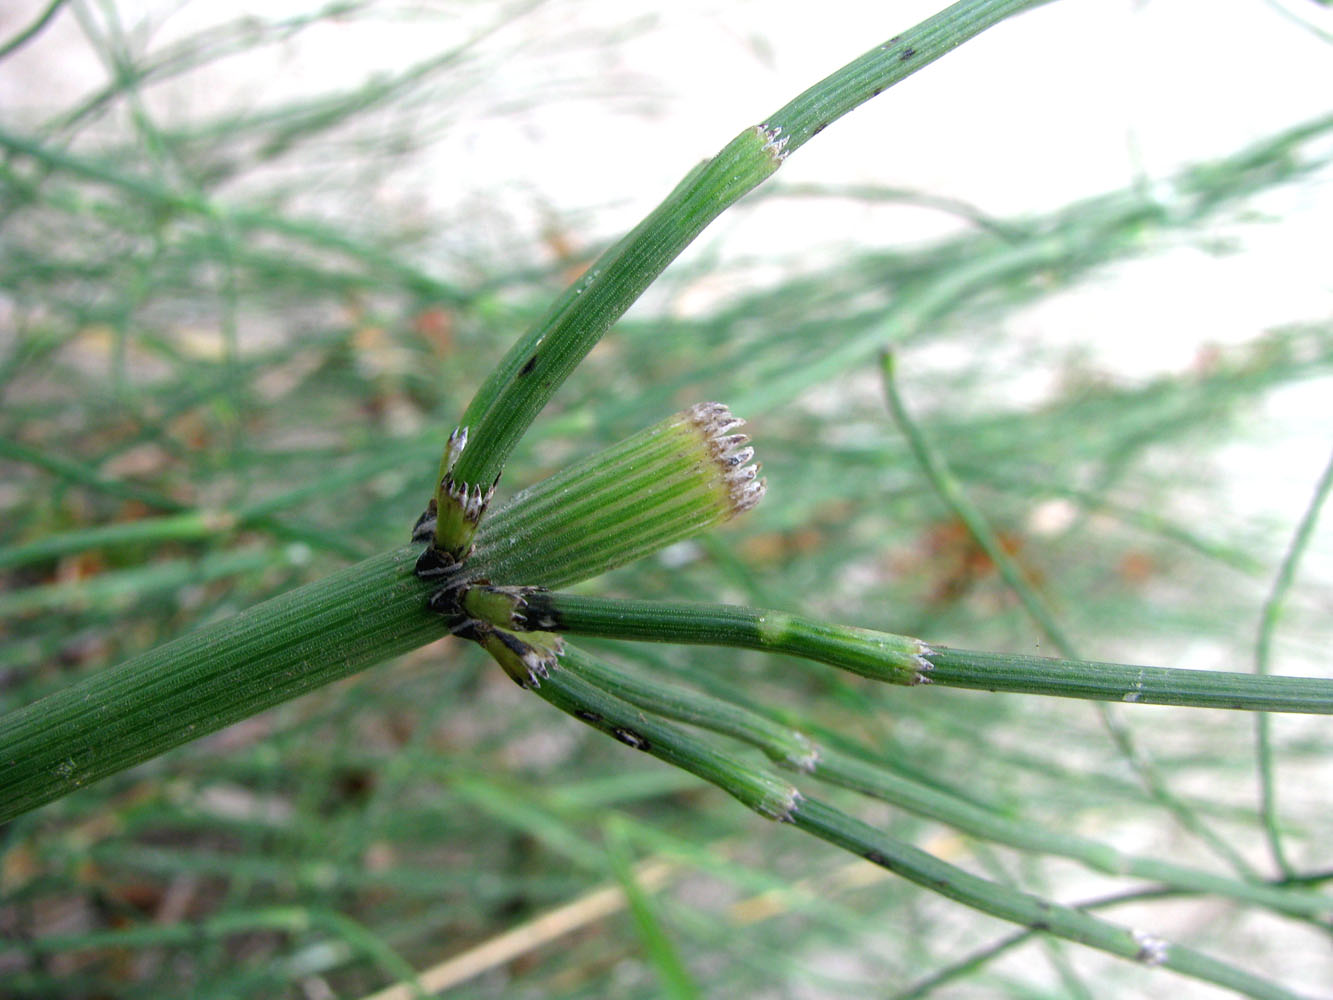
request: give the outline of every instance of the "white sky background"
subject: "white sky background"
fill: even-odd
[[[150,87],[146,100],[163,117],[273,102],[282,93],[317,93],[404,65],[448,47],[510,9],[531,8],[483,44],[501,55],[457,102],[458,113],[421,158],[419,171],[397,171],[367,191],[369,207],[386,213],[457,216],[460,206],[479,206],[479,229],[460,238],[522,253],[552,212],[583,224],[572,236],[585,245],[612,238],[634,224],[688,168],[845,61],[936,10],[940,2],[685,0],[664,4],[603,0],[547,0],[543,3],[427,3],[383,3],[384,15],[322,26],[248,57],[223,61],[180,86]],[[834,125],[787,162],[777,180],[907,188],[963,199],[996,216],[1041,211],[1230,152],[1289,125],[1333,110],[1333,45],[1281,14],[1277,0],[1062,0],[998,26]],[[1327,186],[1303,189],[1279,232],[1257,234],[1240,270],[1234,260],[1183,258],[1171,269],[1133,277],[1130,289],[1101,285],[1097,324],[1080,304],[1074,319],[1058,297],[1039,309],[1032,322],[1074,330],[1111,367],[1175,367],[1196,355],[1193,336],[1164,342],[1157,322],[1143,322],[1141,309],[1222,342],[1250,337],[1257,326],[1333,314],[1333,196]],[[809,260],[851,243],[903,243],[940,236],[961,224],[942,212],[830,200],[788,200],[721,219],[707,238],[725,255]],[[59,105],[107,79],[67,7],[43,37],[0,67],[0,110]],[[192,30],[248,12],[269,18],[313,9],[313,0],[116,0],[122,22],[134,45],[155,50]],[[6,38],[43,8],[47,0],[0,0],[0,30]],[[1333,13],[1308,0],[1281,2],[1333,37]]]
[[[666,5],[617,0],[548,0],[542,3],[399,2],[378,7],[398,15],[348,20],[300,34],[291,44],[218,64],[218,73],[190,75],[191,89],[152,88],[148,98],[166,114],[187,103],[193,112],[274,100],[281,93],[320,92],[436,53],[490,22],[505,8],[531,7],[485,44],[508,55],[473,91],[477,116],[458,121],[432,152],[435,178],[403,196],[447,206],[475,192],[502,196],[525,192],[560,211],[596,206],[600,237],[632,224],[688,168],[826,73],[941,6],[938,0],[891,3],[680,0]],[[992,29],[831,127],[784,166],[781,179],[910,187],[969,200],[998,215],[1045,209],[1235,150],[1284,126],[1333,110],[1333,46],[1276,11],[1279,0],[1061,0]],[[67,8],[41,39],[0,68],[0,107],[49,106],[106,81]],[[155,50],[196,28],[250,12],[268,18],[315,9],[314,0],[115,0],[132,42]],[[0,0],[0,30],[8,37],[46,5],[47,0]],[[1288,7],[1333,36],[1333,14],[1310,0],[1282,0]],[[554,101],[496,116],[493,110],[537,92],[558,95]],[[896,226],[894,239],[932,235],[947,218]],[[829,237],[846,240],[854,226],[828,219]],[[860,204],[847,212],[853,221],[866,213]],[[581,87],[588,98],[559,99]]]
[[[152,87],[145,99],[162,118],[273,102],[284,93],[322,93],[437,53],[515,9],[528,9],[484,42],[479,67],[450,102],[450,118],[413,168],[367,179],[361,211],[400,221],[422,216],[471,219],[467,232],[441,233],[441,243],[540,257],[539,233],[553,215],[566,220],[571,240],[584,247],[613,238],[638,221],[693,164],[851,58],[937,10],[941,2],[690,0],[654,4],[623,0],[554,0],[506,3],[381,3],[375,16],[321,26],[282,44],[189,75],[189,86]],[[909,188],[968,201],[995,216],[1042,211],[1231,152],[1293,124],[1333,111],[1333,44],[1284,14],[1281,7],[1333,38],[1333,12],[1309,0],[1062,0],[1000,25],[835,124],[787,161],[776,180]],[[1263,203],[1282,220],[1244,229],[1244,252],[1219,257],[1183,246],[1144,263],[1121,266],[1084,287],[1043,300],[1011,320],[1015,343],[1080,344],[1092,364],[1131,377],[1190,367],[1203,344],[1249,340],[1273,325],[1333,317],[1333,180],[1325,176]],[[964,225],[951,215],[924,209],[837,201],[780,199],[720,218],[701,241],[726,260],[760,257],[797,266],[828,259],[849,245],[907,244],[940,236]],[[1294,524],[1333,439],[1327,379],[1275,395],[1260,419],[1274,423],[1267,441],[1235,445],[1235,505],[1278,523]],[[107,80],[68,6],[42,37],[0,66],[0,116],[27,124],[36,109],[63,106]],[[312,0],[115,0],[132,45],[153,50],[198,28],[250,12],[267,18],[314,9]],[[0,39],[33,19],[47,0],[0,0]],[[703,310],[731,290],[703,279],[672,307]],[[1038,372],[1031,383],[1006,386],[1021,398],[1039,398],[1050,386]],[[1327,528],[1319,562],[1333,562]]]

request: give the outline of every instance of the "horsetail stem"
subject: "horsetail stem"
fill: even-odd
[[[611,599],[557,592],[537,591],[524,595],[522,607],[515,610],[516,625],[607,638],[732,646],[784,653],[829,664],[884,682],[902,685],[928,683],[931,679],[930,647],[917,638],[827,623],[788,613],[732,605]]]
[[[938,647],[907,636],[830,623],[783,612],[731,605],[617,599],[529,589],[503,595],[477,595],[478,602],[487,600],[506,626],[616,639],[729,646],[786,654],[819,662],[886,683],[905,685],[922,684],[1102,701],[1256,711],[1333,714],[1333,679],[1270,675],[1083,661]]]
[[[442,458],[433,499],[438,509],[433,546],[455,563],[466,558],[494,487],[514,446],[575,367],[660,274],[716,217],[775,172],[788,155],[836,120],[995,24],[1049,0],[962,0],[870,50],[797,96],[760,124],[745,129],[712,158],[693,168],[661,204],[625,237],[602,254],[533,327],[515,343],[473,397],[454,435],[471,437],[468,448],[455,452],[447,447]]]
[[[1161,967],[1262,1000],[1302,1000],[1296,993],[1224,962],[1141,929],[1114,924],[1084,911],[1036,897],[973,874],[894,837],[821,800],[804,795],[796,786],[729,753],[675,724],[659,719],[585,678],[587,655],[569,646],[561,658],[571,669],[555,671],[537,693],[556,707],[634,748],[688,771],[724,791],[764,817],[791,825],[898,875],[981,912],[1152,967]]]
[[[723,735],[754,747],[778,765],[826,783],[859,792],[926,819],[939,821],[969,835],[1024,850],[1074,859],[1093,870],[1112,875],[1155,880],[1317,922],[1333,908],[1333,899],[1312,890],[1250,882],[1152,857],[1125,852],[1109,844],[1057,830],[978,803],[886,767],[874,750],[844,738],[839,746],[819,745],[805,732],[746,705],[670,681],[658,675],[641,674],[569,646],[569,655],[559,655],[560,664],[600,689],[651,714]]]

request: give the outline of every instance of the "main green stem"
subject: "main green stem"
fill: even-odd
[[[412,574],[419,547],[403,547],[375,557],[256,606],[228,620],[212,624],[82,680],[0,718],[0,822],[234,722],[434,640],[447,632],[442,618],[425,609],[429,587]]]

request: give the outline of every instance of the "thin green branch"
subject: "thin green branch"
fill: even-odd
[[[65,4],[68,0],[50,0],[48,6],[26,27],[9,40],[0,46],[0,60],[4,59],[20,48],[41,32],[46,27]]]
[[[944,503],[964,524],[973,540],[983,551],[1032,619],[1061,650],[1065,656],[1077,659],[1074,645],[1014,558],[1008,552],[982,512],[965,493],[940,452],[928,441],[916,422],[907,411],[896,382],[894,356],[886,350],[880,357],[886,401],[893,418],[930,485]]]
[[[1046,0],[963,0],[855,60],[799,95],[762,124],[746,129],[714,157],[694,169],[632,232],[605,252],[554,304],[549,312],[511,348],[478,391],[461,418],[457,435],[443,455],[434,498],[442,514],[437,524],[436,546],[457,560],[466,556],[483,509],[463,519],[442,515],[448,506],[468,510],[470,497],[488,497],[516,443],[575,367],[648,286],[717,216],[773,173],[789,154],[830,123],[996,23]]]
[[[190,510],[186,504],[167,495],[131,481],[107,477],[91,465],[0,437],[0,457],[29,464],[65,481],[77,484],[111,497],[139,501],[151,507],[179,515],[182,520],[174,528],[189,531],[183,522],[193,517],[210,517],[209,513]],[[237,516],[246,526],[266,531],[278,538],[301,542],[357,560],[366,554],[366,549],[341,536],[287,522],[271,515],[277,500],[256,503]],[[70,551],[62,541],[34,542],[34,550],[8,549],[0,557],[0,565],[10,566],[29,561],[33,554]],[[108,525],[106,529],[89,529],[90,532],[111,531],[113,539],[123,529]],[[297,487],[292,494],[303,495],[306,487]],[[133,534],[133,529],[123,528],[125,534]],[[77,537],[72,544],[82,545]]]
[[[901,992],[892,994],[889,1000],[918,1000],[931,994],[939,987],[977,971],[1001,955],[1031,940],[1036,933],[1029,928],[1010,934],[943,967]],[[1143,890],[1137,890],[1100,897],[1072,905],[1083,911],[1099,910],[1118,905],[1190,895],[1176,890],[1154,888]]]
[[[989,915],[1082,944],[1151,967],[1161,967],[1262,1000],[1298,1000],[1298,995],[1266,980],[1184,946],[1169,943],[1148,932],[1117,926],[1080,910],[1018,892],[972,874],[885,833],[821,801],[804,796],[795,787],[724,752],[672,724],[660,720],[582,679],[574,670],[556,670],[535,691],[558,708],[630,746],[694,773],[765,817],[787,823],[948,898]],[[571,647],[562,655],[562,662],[577,663],[584,655]]]
[[[823,663],[886,683],[904,685],[923,684],[1115,702],[1258,711],[1333,714],[1333,678],[1287,677],[1051,658],[934,647],[912,637],[825,622],[784,612],[729,605],[616,599],[539,590],[524,594],[516,626],[612,639],[728,646],[786,654]]]
[[[235,516],[219,511],[196,510],[178,514],[124,521],[49,534],[29,542],[0,549],[0,570],[37,563],[67,555],[99,548],[138,543],[154,544],[224,538],[238,523]]]
[[[31,541],[0,548],[0,571],[94,549],[140,544],[224,539],[231,533],[254,527],[283,538],[287,526],[297,530],[302,540],[356,559],[366,554],[359,547],[350,545],[339,535],[302,529],[274,519],[273,514],[300,505],[313,498],[333,495],[337,490],[365,482],[373,474],[402,466],[417,457],[418,448],[405,448],[400,442],[393,448],[370,451],[359,461],[304,480],[289,490],[232,508],[183,510],[178,513],[96,525],[49,534]],[[90,479],[91,484],[117,484],[121,481]],[[4,442],[0,439],[0,453],[4,452]],[[58,473],[66,466],[52,468]],[[97,473],[87,468],[89,476]]]
[[[1320,513],[1333,487],[1333,457],[1331,457],[1316,485],[1309,504],[1299,523],[1274,580],[1270,594],[1263,608],[1256,644],[1254,669],[1257,676],[1269,676],[1272,644],[1286,598],[1295,580],[1297,569],[1313,535]],[[1277,794],[1269,718],[1265,713],[1256,716],[1256,750],[1258,759],[1261,797],[1260,814],[1274,863],[1284,875],[1291,876],[1294,872],[1284,852],[1277,812]]]
[[[1076,909],[998,886],[887,835],[819,801],[805,798],[791,821],[800,828],[860,856],[919,885],[976,910],[1148,966],[1165,968],[1260,1000],[1295,1000],[1299,995],[1279,985],[1184,946],[1166,943],[1150,933],[1118,926]]]
[[[981,510],[967,496],[945,460],[909,414],[896,385],[894,356],[886,350],[881,356],[882,379],[888,409],[929,483],[946,506],[960,519],[1032,619],[1070,660],[1080,659],[1074,645],[1017,562],[1004,547]],[[1189,805],[1175,795],[1152,760],[1137,745],[1130,731],[1105,703],[1095,705],[1101,722],[1124,760],[1131,767],[1157,802],[1173,814],[1183,828],[1192,832],[1235,869],[1250,878],[1258,878],[1243,857],[1206,825]],[[1136,687],[1121,690],[1126,696],[1136,693]]]
[[[146,203],[163,219],[176,215],[224,220],[238,233],[267,233],[291,238],[319,249],[339,253],[358,262],[370,272],[384,276],[416,294],[455,306],[466,300],[459,291],[407,264],[393,253],[359,241],[341,230],[312,219],[292,218],[265,211],[252,210],[225,204],[202,196],[179,192],[148,178],[125,172],[0,126],[0,149],[33,160],[41,166],[101,185]]]
[[[0,592],[0,621],[38,613],[75,613],[94,608],[121,608],[150,594],[170,592],[238,575],[281,567],[301,566],[309,561],[311,551],[302,544],[292,543],[284,546],[248,546],[234,550],[222,549],[194,558],[164,559],[120,570],[109,570],[84,578]]]
[[[1333,898],[1316,892],[1276,888],[1264,883],[1251,883],[1149,857],[1130,854],[1106,844],[1053,830],[1042,824],[999,813],[886,768],[868,750],[857,748],[854,753],[817,743],[806,734],[736,702],[638,674],[578,650],[561,656],[561,663],[589,683],[654,715],[710,730],[756,748],[780,766],[883,801],[912,814],[944,824],[980,839],[1032,852],[1069,858],[1108,875],[1158,881],[1182,890],[1205,893],[1307,920],[1325,920],[1333,909]]]
[[[577,655],[561,657],[563,665],[599,688],[656,715],[709,730],[755,747],[780,766],[799,772],[809,772],[820,762],[823,753],[806,734],[740,704],[653,678],[649,679],[619,668],[602,659],[580,651]]]
[[[671,938],[652,893],[645,889],[634,870],[628,833],[625,823],[614,818],[605,825],[605,843],[613,872],[623,891],[642,945],[657,972],[664,996],[670,1000],[697,1000],[701,994]]]
[[[154,923],[111,930],[47,935],[23,942],[0,942],[0,953],[21,948],[24,953],[40,956],[54,956],[90,950],[153,948],[176,945],[198,947],[200,943],[262,932],[274,932],[297,936],[309,935],[317,931],[344,942],[356,953],[370,959],[388,976],[415,987],[416,975],[412,967],[384,938],[361,923],[335,910],[302,906],[286,906],[228,912],[204,919],[193,919],[172,923]]]
[[[792,614],[733,605],[615,599],[539,590],[524,594],[515,622],[520,627],[627,640],[731,646],[787,654],[824,663],[887,683],[905,685],[923,683],[932,667],[924,655],[931,651],[921,640],[901,635],[827,623]]]
[[[767,122],[788,139],[788,152],[794,151],[835,121],[895,84],[989,28],[1018,13],[1044,4],[1047,0],[993,0],[989,2],[963,2],[957,3],[869,51],[802,93],[770,117]]]
[[[1007,241],[1016,241],[1028,234],[1024,229],[989,215],[977,206],[967,201],[920,190],[861,184],[782,184],[775,182],[753,196],[749,204],[778,198],[799,199],[832,199],[845,200],[861,205],[868,203],[892,203],[931,209],[955,216],[968,222]]]
[[[920,816],[932,819],[983,840],[1003,844],[1023,850],[1076,860],[1090,869],[1117,877],[1157,881],[1179,890],[1207,894],[1325,925],[1333,908],[1333,897],[1317,892],[1276,887],[1268,883],[1249,882],[1156,858],[1128,853],[1110,845],[995,812],[890,771],[881,766],[852,755],[820,746],[818,762],[811,771],[817,778],[873,797]]]
[[[1273,685],[1255,685],[1255,675],[1218,671],[1114,664],[933,647],[929,657],[934,668],[929,679],[945,686],[1035,694],[1046,694],[1128,704],[1167,705],[1248,711],[1333,714],[1333,679],[1313,677],[1266,677]]]

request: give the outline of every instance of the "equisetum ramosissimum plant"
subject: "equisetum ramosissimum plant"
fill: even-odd
[[[749,704],[624,670],[580,645],[580,638],[746,648],[809,660],[885,684],[963,688],[1111,702],[1264,712],[1333,713],[1333,682],[1323,679],[1179,669],[1060,659],[955,649],[921,639],[738,604],[614,599],[569,588],[744,515],[766,495],[755,451],[737,416],[722,402],[697,403],[496,503],[497,487],[513,448],[572,371],[670,262],[717,216],[776,171],[786,158],[838,118],[991,25],[1039,3],[1029,0],[964,0],[858,58],[735,139],[688,175],[642,223],[602,255],[510,350],[476,393],[444,447],[427,507],[410,531],[410,543],[127,661],[0,718],[0,820],[6,820],[221,727],[447,634],[476,643],[522,688],[624,744],[698,776],[768,819],[793,826],[960,904],[1019,925],[1023,934],[1049,935],[1254,997],[1291,1000],[1295,993],[1230,961],[1097,916],[1096,907],[1060,904],[981,876],[888,834],[814,791],[818,783],[875,800],[1005,846],[1068,858],[1092,870],[1214,896],[1328,930],[1333,922],[1333,897],[1295,876],[1274,880],[1225,874],[1122,851],[1077,834],[1017,822],[957,795],[876,765],[872,753],[829,744]],[[883,371],[890,412],[911,444],[922,475],[993,559],[1044,629],[1040,603],[911,417],[894,389],[891,359]],[[1122,732],[1113,731],[1127,763],[1167,806],[1188,818],[1189,804],[1174,799]],[[775,766],[761,766],[715,741],[717,735],[756,749]],[[1330,487],[1326,474],[1306,519],[1311,524]]]
[[[479,642],[522,687],[537,687],[555,665],[562,647],[559,636],[540,630],[543,620],[516,618],[524,593],[533,592],[533,585],[559,586],[595,576],[704,531],[756,506],[766,489],[745,434],[736,433],[743,423],[722,404],[704,403],[690,408],[523,491],[468,539],[466,552],[456,559],[434,547],[437,509],[434,498],[413,527],[412,541],[427,543],[415,567],[416,576],[439,584],[428,600],[429,608],[445,616],[452,633]],[[451,452],[456,456],[467,436],[465,428],[451,435]],[[525,585],[503,589],[490,585],[508,581]]]

